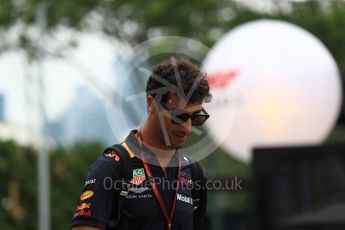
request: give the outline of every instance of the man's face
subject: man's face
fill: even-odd
[[[169,149],[174,149],[181,148],[185,142],[192,130],[192,122],[190,118],[184,122],[183,121],[178,123],[172,119],[172,113],[179,111],[185,112],[191,115],[198,113],[201,111],[202,100],[192,103],[188,103],[179,97],[175,94],[169,93],[167,101],[158,105],[157,121],[158,121],[161,134],[160,142]]]

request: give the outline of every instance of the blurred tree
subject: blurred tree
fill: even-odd
[[[85,0],[81,1],[59,0],[30,0],[24,1],[2,0],[0,6],[0,53],[10,49],[21,48],[33,55],[39,34],[36,19],[38,5],[41,1],[47,4],[47,45],[47,53],[63,53],[67,47],[75,45],[73,34],[66,32],[63,37],[57,34],[67,28],[71,31],[79,30],[87,32],[92,31],[102,32],[110,39],[115,39],[124,43],[135,44],[156,36],[165,35],[174,35],[197,39],[208,46],[212,45],[226,32],[238,25],[248,21],[260,18],[273,18],[292,22],[305,28],[317,36],[329,49],[336,59],[343,77],[345,72],[345,30],[341,29],[345,27],[345,1],[341,0],[325,1],[320,0],[298,1],[284,1],[266,0],[276,5],[269,11],[259,11],[241,4],[241,1],[229,0],[212,1],[208,0],[190,1],[175,0],[165,1],[154,0],[149,2],[137,0],[126,1],[122,0]]]
[[[264,12],[249,8],[241,4],[240,1],[228,0],[212,1],[208,0],[190,1],[175,0],[167,1],[152,0],[148,2],[137,0],[126,1],[122,0],[113,1],[109,0],[85,0],[81,1],[59,0],[30,0],[24,1],[2,0],[0,6],[0,53],[8,49],[21,48],[32,54],[38,41],[39,34],[36,19],[38,4],[44,1],[47,5],[47,47],[53,53],[61,53],[68,47],[75,44],[72,35],[66,37],[71,39],[63,39],[56,34],[67,28],[72,30],[91,31],[103,32],[109,38],[133,45],[153,37],[163,35],[174,35],[197,39],[208,46],[213,45],[225,32],[242,23],[260,18],[273,18],[292,22],[305,28],[317,36],[330,50],[335,57],[341,70],[343,77],[345,72],[345,30],[341,29],[345,27],[345,1],[341,0],[325,1],[320,0],[298,1],[282,1],[266,0],[276,4],[276,7]]]
[[[1,180],[0,187],[0,221],[1,229],[7,230],[12,229],[19,229],[34,230],[38,229],[37,216],[38,216],[37,201],[38,197],[37,162],[37,153],[34,149],[25,147],[20,147],[13,142],[0,142],[0,176]],[[70,229],[70,221],[74,213],[79,196],[83,188],[88,168],[94,160],[100,156],[104,146],[97,143],[78,143],[70,147],[54,149],[50,152],[51,172],[51,197],[52,229]]]
[[[89,166],[100,156],[104,148],[101,144],[89,142],[90,143],[78,143],[67,148],[62,148],[54,149],[51,153],[51,203],[52,223],[53,229],[70,229],[70,221],[76,208],[76,206],[83,188]]]
[[[212,1],[208,0],[190,1],[175,0],[167,1],[154,0],[149,2],[134,0],[127,1],[121,0],[114,1],[108,0],[85,0],[81,1],[59,0],[30,0],[24,1],[2,0],[0,6],[0,34],[2,38],[1,51],[11,48],[20,47],[29,50],[33,48],[38,35],[37,31],[36,16],[39,2],[47,3],[47,32],[50,39],[55,40],[55,32],[61,31],[61,28],[69,28],[73,30],[83,30],[88,31],[92,30],[104,32],[110,38],[114,38],[134,44],[155,36],[164,35],[175,35],[198,39],[207,45],[211,45],[228,30],[235,26],[250,20],[261,18],[277,18],[287,20],[302,26],[318,36],[330,49],[336,57],[345,55],[341,48],[345,47],[343,42],[345,38],[343,30],[345,22],[345,2],[341,0],[327,1],[316,0],[299,2],[289,1],[276,1],[270,0],[266,2],[275,2],[277,6],[269,12],[260,12],[244,6],[237,1],[231,0]],[[345,58],[341,58],[342,64]]]
[[[210,37],[220,36],[224,31],[219,31],[224,20],[230,19],[229,15],[225,16],[226,12],[222,6],[226,1],[221,1],[217,2],[205,0],[188,2],[179,0],[167,1],[159,1],[157,0],[148,2],[136,0],[127,1],[121,0],[116,1],[102,0],[85,0],[81,1],[59,0],[41,0],[47,4],[47,41],[51,43],[56,39],[56,32],[61,31],[61,28],[68,28],[74,30],[90,30],[101,31],[110,38],[115,38],[130,44],[134,44],[154,36],[165,34],[186,36],[187,37],[199,37],[207,40]],[[18,1],[6,0],[2,0],[0,7],[0,35],[3,41],[0,47],[0,53],[9,49],[22,48],[29,53],[34,49],[38,38],[36,18],[39,0]],[[55,49],[55,51],[62,51],[61,45]],[[231,13],[231,8],[227,7],[228,11]],[[235,4],[231,2],[226,5],[232,5]],[[64,44],[68,46],[72,44]]]
[[[37,229],[36,223],[37,217],[37,187],[36,158],[34,150],[30,148],[25,148],[19,147],[13,142],[0,142],[0,176],[1,180],[0,187],[0,217],[1,229]]]
[[[309,1],[304,4],[295,4],[294,10],[291,17],[288,13],[282,17],[308,30],[316,36],[324,43],[336,60],[342,79],[343,90],[345,87],[345,14],[345,1],[337,0],[333,1]],[[342,111],[339,117],[338,123],[345,127],[345,100],[343,99]]]

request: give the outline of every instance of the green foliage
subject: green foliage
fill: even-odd
[[[94,143],[79,143],[67,149],[60,149],[54,150],[51,154],[51,202],[52,226],[56,229],[70,229],[70,221],[77,203],[78,202],[78,198],[83,188],[88,168],[95,159],[100,156],[103,148],[100,144]]]
[[[13,14],[15,7],[13,3],[13,1],[2,1],[0,7],[0,25],[3,27],[8,27],[12,25],[15,20],[15,15]]]
[[[1,229],[36,229],[37,211],[37,184],[36,161],[36,155],[32,148],[22,148],[17,146],[12,142],[5,142],[0,144],[0,176],[1,180],[0,189],[0,199],[1,203],[0,210],[0,217]]]
[[[290,14],[283,15],[281,18],[296,24],[306,29],[320,39],[324,43],[336,60],[342,76],[345,77],[345,42],[345,31],[341,28],[345,28],[345,1],[330,1],[329,6],[323,6],[322,2],[318,1],[310,1],[303,4],[296,4],[293,10]]]
[[[0,189],[0,217],[1,229],[7,230],[14,229],[18,229],[37,230],[38,209],[37,204],[38,200],[37,161],[37,154],[33,149],[19,147],[12,142],[2,142],[0,145],[0,176],[1,180]],[[100,154],[103,148],[100,144],[94,143],[80,143],[71,147],[62,149],[62,148],[51,151],[50,156],[51,178],[51,211],[52,229],[70,229],[70,221],[83,186],[88,168],[91,164]]]

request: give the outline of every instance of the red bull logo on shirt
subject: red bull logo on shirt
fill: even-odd
[[[74,215],[74,217],[81,216],[91,216],[92,215],[92,211],[90,210],[77,210]]]
[[[91,216],[92,212],[90,209],[90,203],[80,203],[82,204],[78,205],[76,210],[74,214],[74,217],[81,216]]]
[[[180,179],[182,182],[186,182],[187,184],[192,185],[193,181],[189,178],[182,176],[181,175]]]
[[[121,160],[120,159],[119,155],[114,151],[111,151],[111,152],[104,155],[111,158],[113,158],[117,161]]]
[[[90,207],[90,203],[83,203],[77,206],[77,210],[89,209]]]

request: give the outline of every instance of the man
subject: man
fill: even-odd
[[[191,230],[202,230],[206,207],[205,175],[201,169],[201,180],[194,178],[196,173],[195,167],[196,163],[179,151],[192,131],[193,126],[201,126],[209,116],[202,107],[202,103],[210,100],[209,86],[206,76],[194,65],[187,60],[171,58],[155,66],[147,83],[146,92],[147,111],[148,117],[141,128],[131,131],[125,141],[117,148],[109,148],[105,150],[104,155],[95,161],[90,168],[85,185],[72,221],[73,230],[123,229],[162,230],[166,229]],[[124,189],[123,182],[128,164],[123,163],[125,156],[130,156],[131,178],[128,190]]]

